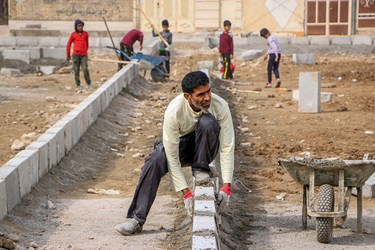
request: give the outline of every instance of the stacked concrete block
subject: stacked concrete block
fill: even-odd
[[[290,44],[295,45],[309,45],[310,43],[310,38],[308,37],[292,37],[290,41]]]
[[[35,141],[27,146],[26,149],[27,150],[29,149],[38,151],[38,180],[40,180],[48,171],[49,162],[49,158],[48,141]]]
[[[5,60],[17,60],[22,61],[28,64],[30,64],[30,52],[27,50],[4,50],[2,53],[4,61]]]
[[[351,45],[352,43],[351,37],[349,36],[332,36],[331,39],[331,44],[334,45]]]
[[[293,54],[292,59],[294,64],[300,65],[303,64],[316,64],[316,55],[314,54]]]
[[[41,47],[55,47],[59,46],[60,38],[58,37],[38,37],[38,45]]]
[[[372,38],[369,36],[353,36],[352,39],[352,44],[355,45],[367,45],[371,46],[373,42],[372,43]]]
[[[41,49],[37,47],[33,47],[35,48],[23,48],[23,50],[27,50],[29,51],[30,59],[31,60],[37,60],[41,58]]]
[[[6,187],[6,183],[4,179],[0,179],[0,220],[1,220],[6,216],[8,211],[7,204],[7,198]]]
[[[32,149],[28,149],[20,152],[13,158],[7,163],[11,166],[17,167],[19,172],[20,192],[21,197],[22,197],[30,192],[32,187],[34,187],[38,181],[38,177],[39,177],[38,173],[39,155],[38,150]]]
[[[66,37],[60,37],[59,40],[59,46],[62,47],[66,47],[67,44],[69,39],[69,36],[64,36]],[[57,46],[56,44],[55,46]]]
[[[320,96],[321,90],[320,92],[321,86],[320,88],[321,77],[320,72],[300,72],[299,77],[299,112],[316,113],[320,112]]]
[[[19,175],[18,167],[9,165],[6,163],[5,165],[0,168],[0,180],[1,180],[5,182],[6,190],[6,198],[7,210],[8,212],[12,210],[21,200],[20,188]]]
[[[290,43],[290,39],[289,37],[281,36],[280,36],[276,38],[278,39],[278,40],[281,45],[287,45]]]
[[[7,68],[1,68],[0,74],[2,75],[13,76],[21,76],[21,71],[19,69]]]
[[[64,48],[43,48],[43,58],[49,58],[65,60],[66,58],[66,49]]]
[[[330,45],[330,37],[328,36],[311,36],[310,39],[310,44],[313,45]]]
[[[17,37],[17,46],[21,46],[19,47],[26,46],[38,46],[38,39],[35,37]]]
[[[17,37],[2,37],[0,40],[0,46],[5,47],[11,47],[16,46],[17,41]]]
[[[242,60],[249,61],[254,60],[260,57],[265,54],[264,53],[263,50],[248,50],[250,51],[246,51],[241,54],[241,56],[239,56],[239,59],[244,59]]]

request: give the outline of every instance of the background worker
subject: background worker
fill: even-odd
[[[121,50],[127,55],[130,57],[131,56],[134,54],[134,50],[133,45],[134,45],[136,41],[139,41],[140,47],[140,51],[142,51],[143,47],[143,39],[144,35],[143,34],[140,30],[134,29],[133,29],[128,32],[125,35],[122,39],[120,43],[120,50]],[[128,60],[125,56],[121,55],[120,56],[120,57],[122,61],[126,61]],[[118,63],[118,69],[120,70],[123,66],[124,65],[120,63],[119,65]]]
[[[141,232],[148,214],[155,199],[161,178],[169,171],[176,192],[181,192],[188,213],[191,217],[193,210],[193,194],[188,186],[181,167],[190,166],[196,179],[203,180],[206,175],[202,172],[210,173],[209,165],[220,151],[220,163],[223,183],[218,200],[219,206],[228,204],[231,193],[231,185],[234,167],[234,151],[235,141],[232,117],[227,102],[222,98],[212,93],[207,75],[199,70],[186,74],[181,84],[183,92],[172,100],[165,111],[163,127],[163,140],[155,146],[153,151],[147,158],[142,168],[140,179],[131,204],[128,210],[126,221],[114,227],[118,232],[124,235],[129,235]]]
[[[162,25],[163,31],[159,32],[160,34],[169,45],[173,44],[172,43],[172,36],[173,36],[169,29],[169,23],[166,19],[162,21]],[[162,41],[160,41],[159,46],[159,55],[161,56],[165,56],[167,59],[165,63],[166,63],[166,68],[169,75],[170,71],[170,51],[167,50],[167,45]],[[155,31],[155,26],[152,24],[151,23],[153,37],[157,37],[159,36]]]
[[[231,27],[231,23],[229,20],[225,20],[223,24],[224,26],[224,30],[220,37],[219,47],[219,51],[223,59],[224,69],[223,75],[222,78],[224,79],[228,79],[232,80],[233,78],[233,73],[231,67],[231,62],[233,58],[234,49],[233,46],[233,38],[231,33],[230,32]]]
[[[70,36],[67,43],[66,50],[66,58],[69,62],[71,58],[71,46],[73,43],[73,68],[75,80],[77,87],[77,91],[80,92],[84,91],[84,87],[80,83],[80,68],[81,66],[83,71],[85,80],[88,86],[89,91],[95,87],[91,84],[90,74],[89,73],[87,60],[88,60],[89,36],[87,32],[83,30],[84,22],[77,18],[74,23],[75,30]]]

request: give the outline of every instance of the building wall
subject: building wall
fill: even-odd
[[[243,20],[242,29],[243,32],[258,32],[261,28],[266,27],[273,32],[288,33],[292,33],[298,35],[304,35],[305,26],[304,22],[305,16],[305,0],[290,0],[286,1],[272,0],[243,0],[242,15]]]

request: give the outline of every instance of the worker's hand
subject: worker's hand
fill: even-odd
[[[230,59],[234,60],[233,59],[233,54],[231,54],[230,57]]]
[[[219,214],[222,214],[225,210],[228,205],[229,205],[229,201],[231,194],[231,187],[229,183],[224,183],[219,193],[218,198],[218,210]]]
[[[66,59],[67,61],[71,61],[69,60],[72,58],[68,57]]]
[[[279,59],[277,55],[275,58],[275,62],[278,62]]]
[[[140,51],[142,51],[143,47],[144,46],[140,45]]]
[[[186,192],[183,196],[185,206],[185,210],[186,209],[189,216],[192,217],[193,213],[193,195],[191,191],[189,189],[188,192]]]
[[[268,59],[268,55],[265,55],[263,59],[265,61]]]
[[[149,25],[151,26],[151,28],[155,30],[155,25],[153,24]]]

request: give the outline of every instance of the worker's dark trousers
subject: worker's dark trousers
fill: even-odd
[[[274,73],[276,78],[278,79],[280,78],[279,69],[279,68],[281,56],[280,52],[278,55],[278,60],[276,63],[276,54],[273,53],[269,55],[268,68],[267,66],[268,79],[268,83],[272,83],[272,70]]]
[[[90,73],[89,75],[88,65],[87,60],[88,62],[88,57],[86,56],[81,56],[74,54],[73,55],[73,66],[74,76],[77,87],[80,86],[80,68],[81,66],[84,74],[84,76],[85,80],[87,84],[87,85],[91,84]]]
[[[179,151],[179,157],[182,166],[192,166],[193,171],[199,170],[209,172],[210,170],[208,164],[214,160],[218,152],[219,146],[219,140],[220,126],[214,117],[210,114],[204,114],[197,123],[196,130],[189,134],[180,138]],[[154,202],[161,178],[168,172],[166,155],[164,149],[163,144],[159,142],[155,147],[152,153],[146,159],[141,172],[140,179],[131,204],[128,211],[127,218],[135,218],[140,224],[144,224],[147,216],[153,203]]]
[[[124,52],[124,53],[130,57],[132,56],[134,52],[133,47],[129,47],[128,45],[121,43],[120,44],[120,50]],[[128,60],[124,55],[120,54],[120,57],[121,61],[128,61]],[[121,70],[124,65],[125,64],[119,63],[118,66],[118,70]]]
[[[168,59],[165,62],[166,69],[168,74],[170,74],[170,52],[165,50],[160,50],[159,53],[160,56],[164,56]]]
[[[230,66],[231,65],[231,61],[230,54],[228,53],[224,53],[226,54],[222,54],[224,66],[223,79],[233,79],[233,73]]]

